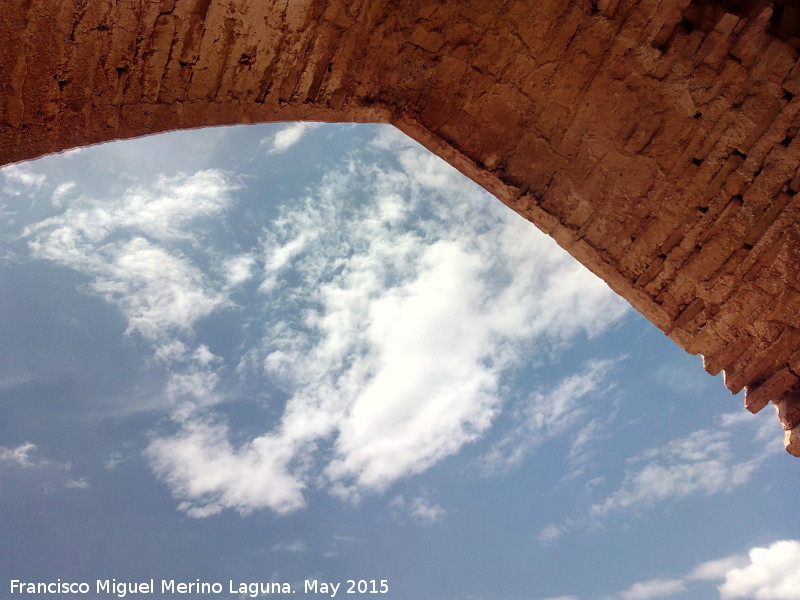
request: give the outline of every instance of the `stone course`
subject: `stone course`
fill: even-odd
[[[800,11],[792,0],[440,0],[289,0],[264,2],[260,0],[8,0],[0,5],[0,165],[78,146],[184,128],[243,123],[307,120],[391,123],[438,154],[552,237],[689,353],[702,354],[707,372],[724,372],[726,385],[733,393],[746,389],[746,407],[754,413],[773,402],[786,434],[787,450],[800,457],[800,96]]]

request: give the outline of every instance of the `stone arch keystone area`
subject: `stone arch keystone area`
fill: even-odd
[[[755,413],[773,402],[783,427],[788,452],[800,457],[800,132],[800,9],[794,0],[441,0],[281,0],[7,0],[0,4],[0,165],[79,146],[182,128],[273,121],[387,122],[424,144],[559,242],[685,350],[702,356],[708,373],[725,372],[725,385],[734,393],[746,389],[746,408]]]

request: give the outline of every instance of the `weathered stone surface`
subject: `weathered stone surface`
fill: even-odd
[[[687,351],[701,354],[710,373],[724,370],[726,384],[734,393],[746,386],[751,411],[774,402],[788,435],[790,453],[800,455],[796,436],[800,399],[797,351],[800,347],[800,97],[800,12],[791,0],[510,0],[500,4],[474,0],[379,2],[372,0],[286,0],[282,2],[223,0],[10,0],[0,5],[0,165],[92,143],[182,128],[268,121],[373,121],[390,122],[440,155],[554,238]]]
[[[786,430],[784,436],[784,443],[786,448],[789,453],[795,456],[800,456],[800,427],[797,427],[791,430]]]

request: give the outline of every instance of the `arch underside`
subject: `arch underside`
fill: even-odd
[[[800,141],[796,137],[800,127],[800,13],[791,2],[684,0],[510,0],[499,4],[473,0],[378,2],[374,0],[291,0],[268,2],[206,0],[118,1],[13,0],[0,6],[0,165],[78,146],[182,128],[271,121],[389,122],[425,145],[551,236],[689,353],[702,354],[707,372],[725,372],[725,384],[733,393],[746,389],[746,407],[754,413],[773,402],[783,426],[788,451],[800,457]]]

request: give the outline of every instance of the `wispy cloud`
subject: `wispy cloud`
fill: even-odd
[[[69,479],[65,482],[64,486],[68,489],[89,489],[91,486],[89,482],[86,478],[80,478],[78,479]]]
[[[627,309],[622,300],[549,241],[440,161],[396,133],[387,155],[396,161],[396,168],[377,166],[354,155],[343,169],[329,173],[302,203],[285,207],[263,236],[262,291],[265,329],[261,345],[240,367],[258,368],[289,395],[280,424],[249,441],[233,446],[226,424],[213,415],[192,417],[176,435],[154,441],[148,453],[157,471],[192,515],[201,516],[228,507],[244,512],[265,506],[282,513],[302,507],[307,486],[323,485],[340,497],[357,500],[362,493],[384,491],[397,480],[423,471],[485,434],[502,404],[502,376],[539,352],[547,353],[571,343],[576,337],[594,335],[620,319]],[[565,382],[564,403],[592,382]],[[558,413],[547,422],[553,426],[568,418]],[[355,200],[363,193],[370,199],[365,203]],[[589,368],[590,377],[602,367],[598,365]]]
[[[251,279],[254,274],[254,268],[256,264],[256,257],[254,253],[246,253],[225,258],[222,263],[222,272],[228,286],[233,287],[241,284]]]
[[[115,469],[124,461],[122,454],[117,451],[113,451],[109,456],[104,463],[104,467],[109,470]]]
[[[275,552],[280,552],[299,553],[308,551],[308,547],[306,543],[300,540],[297,540],[293,542],[284,542],[276,544],[272,549]]]
[[[187,330],[196,322],[227,303],[227,298],[214,288],[203,272],[190,264],[188,260],[175,255],[143,238],[135,238],[127,242],[110,245],[102,254],[103,261],[94,272],[95,278],[91,285],[93,290],[119,307],[128,320],[128,331],[134,331],[151,340],[156,340],[176,330]]]
[[[590,418],[577,427],[566,459],[567,471],[563,480],[574,479],[586,474],[592,461],[597,454],[601,441],[609,437],[611,426],[617,415],[613,402],[608,403],[608,396],[604,396],[604,400],[608,409],[605,415]],[[604,476],[597,476],[586,482],[587,490],[604,480]]]
[[[51,201],[54,206],[61,206],[65,198],[71,191],[75,189],[76,185],[75,181],[68,181],[59,184],[55,189],[52,194]]]
[[[309,132],[321,126],[321,123],[299,122],[284,127],[272,136],[261,140],[261,144],[270,147],[270,153],[276,153],[284,152],[294,145]]]
[[[570,517],[558,523],[549,523],[537,534],[536,538],[541,544],[546,545],[554,544],[568,532],[579,527],[585,527],[587,524],[587,519],[581,518]]]
[[[590,362],[583,367],[583,372],[566,377],[551,390],[534,392],[524,404],[516,408],[513,420],[517,425],[488,450],[480,459],[483,472],[487,475],[506,472],[519,465],[536,446],[553,437],[561,434],[585,420],[587,410],[582,404],[583,399],[600,391],[601,384],[614,363],[608,360]],[[596,425],[576,438],[573,447],[577,455],[596,433]]]
[[[51,489],[55,486],[67,489],[87,489],[91,487],[89,481],[83,477],[75,478],[70,476],[72,469],[71,464],[49,460],[38,455],[36,443],[27,442],[11,448],[0,446],[0,475],[5,470],[16,470],[32,481],[38,482],[45,489]]]
[[[6,183],[3,189],[6,193],[17,196],[33,188],[38,188],[45,184],[46,179],[46,175],[34,171],[30,164],[18,164],[14,165],[10,165],[0,168],[0,173],[3,177]]]
[[[210,169],[197,172],[193,175],[179,174],[171,176],[159,175],[151,184],[130,186],[120,197],[100,200],[85,198],[69,206],[63,214],[43,221],[27,229],[26,235],[31,236],[34,247],[48,253],[43,256],[52,260],[69,259],[89,245],[97,245],[117,233],[125,231],[130,237],[143,236],[153,240],[190,240],[195,236],[187,226],[200,219],[220,215],[231,203],[231,193],[236,187],[221,170]]]
[[[31,458],[31,454],[36,448],[36,444],[27,442],[14,448],[0,447],[0,464],[13,464],[22,467],[32,467],[36,465],[36,461]]]
[[[445,516],[447,511],[440,505],[430,500],[426,495],[418,496],[408,499],[402,495],[397,495],[390,502],[390,506],[399,513],[407,515],[419,523],[426,525],[431,525],[440,522]]]
[[[747,482],[753,473],[760,459],[756,458],[745,462],[737,462],[730,448],[730,431],[699,430],[684,438],[672,441],[664,446],[644,453],[633,460],[633,464],[644,463],[643,467],[637,467],[629,471],[621,487],[603,502],[592,506],[593,516],[602,516],[614,511],[640,507],[648,508],[662,502],[679,500],[697,494],[708,495],[728,491]]]
[[[652,579],[642,582],[638,582],[634,584],[626,590],[620,593],[621,600],[651,600],[670,596],[685,591],[686,587],[686,582],[682,579]]]
[[[29,226],[24,233],[33,256],[72,268],[88,277],[87,289],[118,307],[132,332],[151,347],[154,364],[169,370],[163,400],[178,431],[154,439],[146,452],[157,475],[167,483],[188,515],[204,517],[229,507],[244,513],[263,508],[285,513],[304,506],[306,489],[315,485],[354,502],[364,493],[381,493],[399,479],[418,474],[486,434],[503,405],[502,379],[526,361],[558,351],[578,338],[595,335],[619,320],[627,310],[626,304],[549,240],[435,157],[398,133],[382,133],[368,152],[381,152],[394,166],[380,166],[355,153],[326,175],[304,200],[284,207],[279,217],[267,225],[258,248],[240,249],[233,255],[219,254],[204,241],[211,224],[231,207],[236,186],[227,174],[216,170],[157,177],[153,184],[132,186],[117,197],[99,201],[79,194],[59,215]],[[219,309],[233,307],[227,295],[252,278],[260,290],[262,334],[259,344],[243,350],[237,373],[254,369],[287,395],[280,422],[247,439],[233,433],[220,410],[220,373],[225,364],[194,337],[195,325]],[[607,363],[593,363],[548,395],[531,399],[525,431],[515,434],[519,449],[503,448],[503,460],[512,461],[538,435],[551,435],[568,427],[580,411],[576,402],[597,387]],[[273,151],[285,150],[318,125],[295,123],[271,138]],[[418,518],[439,518],[436,506],[409,500]]]
[[[189,226],[199,227],[198,221],[219,215],[230,204],[230,194],[234,187],[220,171],[208,170],[188,176],[159,177],[152,186],[133,186],[117,199],[97,200],[82,198],[70,205],[64,213],[31,226],[24,233],[34,257],[53,261],[91,276],[90,290],[119,307],[128,322],[128,330],[151,340],[163,338],[176,330],[187,330],[197,321],[226,304],[227,299],[214,283],[180,251],[179,243],[196,243],[196,234]]]
[[[737,458],[731,443],[742,431],[734,432],[734,428],[744,426],[755,431],[756,439],[761,436],[762,423],[751,415],[749,421],[725,415],[718,420],[719,429],[703,429],[639,453],[628,460],[628,466],[622,481],[618,488],[602,500],[591,505],[586,515],[574,515],[560,522],[548,524],[537,536],[542,544],[552,544],[569,532],[582,528],[596,528],[614,515],[631,512],[638,514],[669,503],[680,502],[693,497],[726,493],[748,482],[765,456],[772,451],[769,447],[764,454],[744,460]]]

